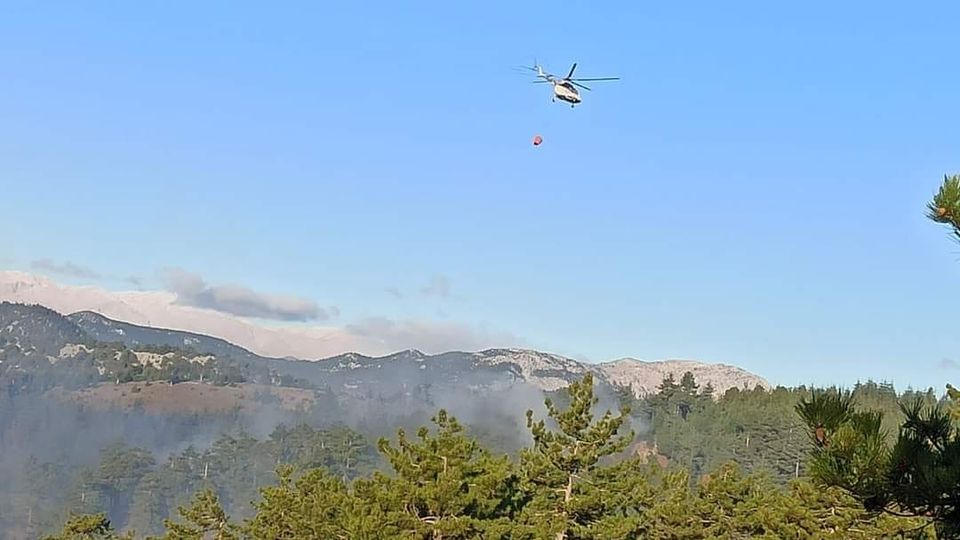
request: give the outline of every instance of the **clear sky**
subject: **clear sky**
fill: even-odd
[[[116,288],[130,286],[115,277],[138,276],[147,288],[165,287],[157,272],[172,267],[196,273],[209,283],[232,283],[337,307],[342,325],[367,317],[456,322],[516,335],[525,345],[591,360],[685,358],[734,363],[783,384],[893,380],[898,386],[937,387],[960,378],[956,307],[960,294],[960,247],[922,214],[944,173],[960,172],[960,97],[955,2],[684,3],[612,2],[501,2],[319,2],[9,3],[0,18],[0,264],[25,270],[42,258],[95,270],[106,279],[62,278]],[[620,76],[619,82],[594,84],[576,110],[549,100],[549,89],[514,69],[535,59],[560,75],[576,60],[579,76]],[[529,140],[539,132],[545,144],[535,149]],[[432,281],[441,294],[419,294]]]

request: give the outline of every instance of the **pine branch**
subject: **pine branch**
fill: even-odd
[[[938,192],[927,206],[927,217],[935,222],[949,225],[955,237],[960,240],[960,175],[946,176]]]

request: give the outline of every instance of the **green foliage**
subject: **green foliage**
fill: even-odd
[[[900,437],[890,453],[889,461],[893,468],[889,475],[890,483],[894,485],[893,497],[900,505],[909,508],[912,512],[932,516],[937,519],[951,524],[951,530],[960,533],[960,514],[956,503],[960,500],[960,432],[953,426],[949,413],[939,406],[925,407],[919,402],[904,407],[905,420],[901,428]]]
[[[487,451],[456,419],[442,410],[412,437],[402,428],[393,440],[381,439],[377,445],[387,471],[357,466],[370,447],[342,425],[318,430],[303,424],[278,427],[265,442],[242,432],[219,437],[205,452],[189,448],[157,466],[138,449],[112,444],[103,451],[100,464],[81,473],[76,485],[101,497],[86,496],[87,515],[73,517],[58,538],[116,538],[104,511],[123,511],[110,497],[119,489],[129,501],[129,517],[121,516],[122,530],[169,540],[218,539],[380,539],[440,540],[478,538],[522,540],[542,539],[591,540],[618,538],[687,539],[714,538],[795,538],[858,539],[903,537],[932,538],[924,517],[899,518],[868,511],[852,496],[838,488],[823,488],[804,478],[781,480],[777,475],[754,473],[736,461],[751,461],[752,453],[730,450],[710,455],[696,474],[683,461],[664,467],[624,452],[635,436],[626,424],[634,420],[624,394],[619,415],[599,409],[590,375],[545,402],[548,418],[526,417],[532,442],[515,459]],[[668,434],[689,433],[680,427],[711,421],[722,425],[711,433],[737,438],[779,425],[780,409],[802,411],[806,418],[829,427],[824,448],[836,448],[835,435],[845,429],[882,432],[880,418],[852,411],[858,394],[817,394],[816,406],[792,401],[800,393],[783,389],[732,391],[716,398],[690,376],[664,382],[663,392],[640,402],[642,417],[661,418]],[[858,391],[866,396],[887,395],[868,384]],[[179,519],[160,519],[163,513],[178,507]],[[779,451],[773,444],[750,443],[766,452]],[[800,445],[806,445],[807,430],[799,430]],[[689,405],[684,420],[678,403]],[[736,458],[720,463],[721,454]]]
[[[828,485],[844,487],[857,494],[871,507],[882,507],[885,500],[884,470],[887,458],[886,437],[881,428],[882,415],[878,412],[855,411],[850,394],[835,392],[814,392],[809,400],[802,400],[797,406],[798,414],[810,428],[810,436],[815,448],[810,464],[812,475]]]
[[[570,404],[566,410],[559,410],[549,398],[545,403],[550,417],[557,426],[557,430],[548,429],[544,420],[534,422],[532,410],[527,412],[528,426],[533,436],[533,447],[521,452],[521,467],[525,489],[529,492],[529,501],[522,514],[522,520],[532,531],[553,536],[558,539],[583,537],[605,513],[603,492],[611,489],[608,482],[601,482],[602,476],[596,474],[602,460],[623,450],[633,438],[633,433],[617,435],[630,411],[625,407],[617,417],[607,411],[594,423],[593,409],[598,400],[594,395],[592,376],[588,373],[582,381],[572,383],[568,389]]]
[[[43,540],[111,540],[134,539],[132,534],[120,536],[115,533],[110,522],[104,513],[75,515],[70,517],[59,534],[45,536]]]
[[[21,484],[22,488],[15,500],[19,503],[18,514],[26,516],[25,523],[27,532],[33,537],[39,537],[43,532],[55,530],[67,519],[65,508],[67,499],[64,488],[68,486],[70,480],[67,476],[67,469],[63,464],[66,456],[60,456],[57,462],[43,463],[31,455],[23,469]]]
[[[960,421],[960,391],[948,383],[946,386],[947,391],[946,394],[946,401],[945,405],[949,413],[952,420],[956,421]]]
[[[517,479],[509,459],[494,457],[465,435],[463,427],[443,410],[432,419],[437,429],[433,434],[426,428],[419,429],[415,440],[408,439],[403,429],[398,432],[396,446],[382,438],[378,446],[394,472],[391,476],[375,473],[371,477],[359,479],[349,488],[341,479],[321,469],[313,469],[294,481],[292,466],[279,469],[279,486],[263,489],[263,499],[257,506],[257,514],[250,522],[248,532],[256,538],[475,538],[481,535],[497,536],[497,530],[508,530],[516,507]]]
[[[325,468],[330,473],[340,477],[345,483],[363,472],[372,469],[376,463],[375,449],[369,444],[362,435],[341,424],[337,424],[325,429],[315,429],[303,422],[291,428],[281,425],[276,427],[270,436],[268,450],[276,464],[285,463],[293,465],[299,469]]]
[[[294,467],[287,465],[279,468],[277,472],[279,480],[277,485],[264,488],[262,500],[257,503],[257,511],[246,527],[246,534],[253,538],[294,539],[329,539],[346,538],[362,540],[398,536],[401,529],[387,523],[385,510],[378,505],[364,504],[361,498],[354,495],[340,479],[321,469],[312,469],[297,480],[293,479]]]
[[[169,514],[167,490],[163,482],[163,476],[154,470],[143,477],[134,490],[127,528],[148,535],[158,535],[163,533],[165,520]]]
[[[960,435],[952,423],[949,412],[939,405],[928,406],[918,397],[910,404],[900,405],[904,420],[895,443],[891,446],[881,426],[882,413],[858,410],[844,394],[819,392],[798,404],[797,410],[808,427],[812,443],[810,455],[810,471],[813,478],[823,485],[839,487],[852,495],[870,511],[885,511],[901,515],[918,516],[934,520],[941,535],[952,537],[960,533],[960,516],[956,504],[960,497]]]
[[[927,217],[935,222],[948,225],[951,229],[954,236],[960,240],[960,175],[947,176],[946,174],[938,192],[931,201],[927,204]]]
[[[231,523],[213,490],[206,488],[197,494],[192,504],[186,508],[180,507],[178,512],[185,523],[176,523],[169,520],[165,521],[167,531],[162,540],[235,540],[239,538],[237,527]]]
[[[651,428],[642,435],[647,446],[655,450],[656,455],[674,465],[686,468],[690,473],[691,484],[696,483],[703,474],[731,461],[747,472],[770,474],[775,481],[783,486],[806,473],[807,428],[797,413],[796,406],[811,390],[804,388],[745,389],[731,388],[720,396],[706,393],[707,385],[700,387],[691,375],[685,388],[672,377],[665,378],[658,392],[635,402],[633,408],[636,421]],[[891,384],[868,381],[857,385],[845,398],[863,409],[882,412],[882,430],[891,444],[903,415],[899,404],[905,400],[921,399],[926,404],[936,403],[932,390],[921,392],[908,391],[898,395]]]
[[[700,388],[692,376],[685,376],[687,384],[678,384],[669,376],[662,382],[659,393],[648,396],[636,405],[637,419],[652,428],[644,436],[657,452],[671,463],[689,469],[691,483],[695,482],[705,473],[729,462],[735,462],[747,471],[771,473],[783,485],[798,475],[805,437],[802,426],[792,409],[800,396],[799,391],[780,388],[769,391],[759,388],[742,390],[734,388],[719,396],[714,395],[708,384]]]
[[[764,475],[745,474],[734,464],[725,465],[692,486],[689,473],[682,469],[665,470],[644,464],[638,459],[613,459],[632,438],[620,433],[628,413],[595,415],[592,382],[589,377],[567,389],[563,410],[548,399],[549,420],[536,421],[528,414],[533,444],[521,453],[519,464],[490,455],[466,434],[458,422],[441,410],[434,419],[435,431],[421,428],[413,440],[401,429],[394,444],[382,439],[379,445],[393,473],[377,473],[349,484],[323,470],[310,470],[295,480],[292,466],[279,469],[279,485],[265,488],[255,516],[249,521],[245,532],[252,538],[407,538],[414,539],[487,538],[531,539],[548,538],[585,539],[634,538],[683,539],[716,538],[823,538],[833,539],[894,537],[918,529],[924,522],[870,515],[851,498],[838,491],[818,489],[805,480],[795,480],[781,488]]]
[[[402,429],[398,434],[397,447],[382,438],[378,447],[393,469],[394,476],[375,475],[373,482],[364,487],[389,508],[390,519],[417,538],[474,538],[491,525],[495,527],[509,522],[517,506],[515,496],[518,480],[507,457],[497,458],[481,448],[476,441],[466,436],[463,427],[442,409],[433,419],[437,433],[431,434],[427,428],[418,429],[417,440],[409,440]]]
[[[118,531],[135,531],[139,535],[161,536],[166,529],[164,521],[179,515],[176,509],[194,504],[195,494],[209,487],[217,497],[217,503],[237,519],[252,517],[255,508],[252,504],[261,497],[261,489],[276,482],[275,470],[278,464],[290,462],[303,468],[324,468],[346,481],[371,472],[375,466],[376,450],[363,436],[341,425],[320,429],[300,424],[293,429],[280,425],[273,434],[294,433],[298,435],[258,440],[243,432],[222,434],[204,451],[189,447],[158,464],[149,452],[117,443],[109,444],[102,449],[98,463],[78,470],[69,470],[55,462],[27,461],[14,509],[18,518],[11,526],[25,531],[36,537],[59,529],[69,514],[91,515],[101,513],[108,516]]]
[[[810,458],[811,475],[822,484],[841,488],[856,497],[869,510],[928,518],[935,523],[938,533],[944,537],[960,537],[960,431],[954,425],[960,414],[960,392],[947,384],[947,406],[930,403],[930,396],[917,396],[910,402],[900,404],[903,420],[892,446],[883,428],[884,416],[883,412],[858,409],[847,397],[836,394],[815,394],[797,406],[798,412],[810,431],[813,442]],[[927,217],[935,222],[948,225],[956,239],[960,239],[960,176],[945,176],[938,192],[927,205]]]

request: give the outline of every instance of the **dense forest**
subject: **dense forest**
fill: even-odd
[[[922,520],[900,519],[866,511],[840,489],[816,487],[807,477],[805,455],[812,443],[795,408],[811,391],[805,388],[741,391],[734,388],[717,397],[688,374],[679,381],[665,378],[658,393],[637,400],[623,394],[620,412],[599,409],[590,378],[548,398],[546,418],[530,417],[527,444],[504,443],[489,426],[476,430],[439,410],[430,429],[406,430],[376,441],[343,425],[282,424],[261,440],[241,429],[228,430],[202,449],[191,446],[162,456],[121,441],[108,442],[91,465],[69,467],[61,455],[45,460],[30,456],[2,511],[4,530],[21,530],[31,539],[64,531],[54,538],[73,538],[81,528],[132,534],[136,537],[201,538],[199,531],[224,526],[224,534],[257,538],[543,538],[565,533],[567,538],[753,538],[877,538],[902,533],[912,537],[933,537]],[[938,401],[933,392],[898,394],[891,385],[869,382],[857,385],[852,394],[858,405],[883,412],[892,426],[901,420],[899,404],[921,399],[932,404]]]

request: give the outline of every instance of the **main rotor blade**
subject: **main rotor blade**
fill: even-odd
[[[619,80],[619,77],[605,77],[601,78],[583,78],[569,79],[567,80],[574,81],[600,81]]]
[[[572,66],[566,78],[567,79],[569,80],[572,76],[577,66],[577,65],[576,61]]]
[[[572,84],[579,87],[589,91],[591,90],[590,88],[577,82],[571,81],[570,81]]]

